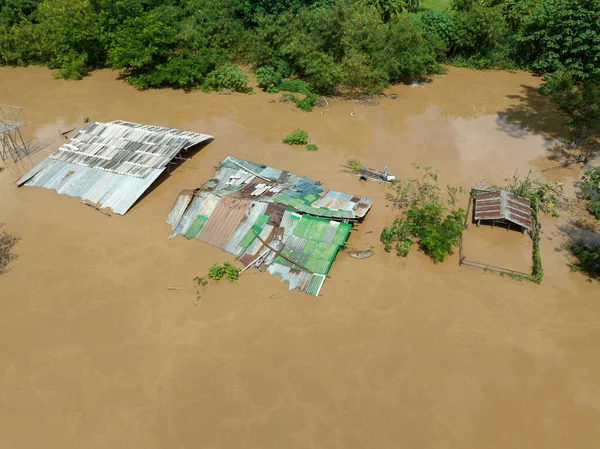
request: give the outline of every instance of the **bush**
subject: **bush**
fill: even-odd
[[[255,73],[259,86],[269,93],[275,93],[279,92],[281,83],[283,79],[281,73],[277,72],[272,66],[264,66],[257,69]]]
[[[454,25],[451,17],[444,13],[434,10],[430,10],[423,13],[420,19],[426,32],[430,35],[436,36],[446,43],[447,47],[452,48],[454,41]]]
[[[402,219],[396,219],[391,227],[384,228],[380,237],[385,246],[385,250],[389,252],[394,245],[399,256],[407,256],[410,249],[417,238],[420,249],[436,263],[444,261],[452,252],[453,247],[458,247],[464,228],[464,221],[467,215],[463,209],[452,211],[444,217],[444,207],[438,203],[426,203],[421,205],[413,204],[406,213],[406,217]]]
[[[306,144],[306,150],[309,151],[318,151],[318,147],[316,145],[312,144],[308,144],[307,146]]]
[[[360,161],[355,160],[351,159],[353,160],[348,160],[347,163],[348,166],[354,174],[359,174],[362,168],[362,165]]]
[[[228,89],[239,92],[245,91],[247,88],[248,79],[247,75],[240,67],[230,63],[225,63],[212,72],[207,76],[205,84],[210,87],[217,90]]]
[[[572,270],[578,272],[582,272],[593,278],[600,278],[600,244],[595,244],[587,243],[583,241],[578,241],[571,245],[570,250],[578,261],[572,265]]]
[[[454,38],[452,52],[455,55],[476,60],[490,55],[491,52],[497,48],[505,32],[504,21],[502,16],[497,9],[474,5],[468,8],[458,10],[453,17],[454,29]]]
[[[289,145],[304,145],[308,144],[308,134],[305,130],[297,129],[281,140],[283,143]]]
[[[443,205],[441,190],[438,185],[438,175],[431,168],[426,167],[418,179],[407,179],[393,183],[391,187],[392,193],[386,194],[386,198],[404,212],[404,216],[395,220],[391,226],[383,229],[380,238],[384,245],[385,250],[389,252],[395,247],[398,256],[407,256],[412,246],[417,243],[422,251],[430,257],[435,263],[444,261],[452,252],[453,247],[458,246],[463,231],[466,214],[463,209],[449,210]],[[448,193],[447,204],[453,207],[456,201],[455,195],[462,190],[447,185]]]
[[[582,190],[583,199],[588,200],[588,209],[596,219],[600,219],[600,167],[596,167],[596,168],[585,171],[581,181],[583,181]]]
[[[224,262],[223,266],[215,263],[209,268],[208,273],[208,277],[213,280],[218,281],[224,277],[225,277],[232,282],[238,279],[240,270],[239,270],[229,262]],[[205,285],[205,283],[201,283],[198,279],[205,279],[203,278],[194,278],[200,285]]]

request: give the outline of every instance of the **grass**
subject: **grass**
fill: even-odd
[[[448,12],[450,9],[451,4],[451,0],[421,0],[419,8],[415,15],[419,15],[426,11],[431,10],[435,10],[439,11]]]

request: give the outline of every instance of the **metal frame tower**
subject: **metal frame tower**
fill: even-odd
[[[0,104],[0,160],[5,161],[11,159],[15,162],[19,161],[20,159],[29,155],[28,146],[25,142],[21,134],[20,128],[26,126],[23,113],[22,108]]]

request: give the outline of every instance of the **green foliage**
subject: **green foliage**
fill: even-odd
[[[567,117],[566,124],[570,134],[570,140],[584,149],[584,151],[588,151],[588,146],[593,146],[596,138],[600,133],[600,80],[589,79],[579,83],[575,82],[573,74],[562,69],[546,77],[546,84],[539,90],[544,94],[550,95]]]
[[[541,284],[544,275],[544,271],[542,266],[542,262],[540,248],[540,234],[539,213],[540,199],[534,196],[531,205],[532,218],[533,222],[533,227],[531,235],[533,244],[532,257],[532,273],[531,280],[537,284]]]
[[[425,31],[429,34],[437,37],[440,39],[450,48],[454,45],[454,37],[455,33],[453,20],[450,16],[442,12],[431,10],[423,13],[420,19]]]
[[[210,73],[205,81],[206,85],[216,90],[229,89],[233,91],[241,92],[247,90],[248,76],[239,66],[229,63],[224,63],[215,70]]]
[[[278,87],[280,91],[299,93],[304,95],[304,97],[300,98],[292,94],[284,94],[282,97],[283,100],[295,103],[298,108],[307,112],[311,111],[318,101],[318,97],[311,91],[309,85],[305,81],[298,79],[288,80],[282,81]]]
[[[600,3],[596,0],[543,0],[528,19],[525,24],[521,40],[524,46],[523,56],[533,69],[542,73],[553,73],[561,70],[570,73],[577,82],[590,78],[600,78],[600,15]]]
[[[297,129],[282,139],[282,143],[289,145],[304,145],[308,144],[308,134],[305,130]]]
[[[404,15],[391,17],[386,23],[376,9],[361,2],[351,2],[335,1],[328,7],[301,9],[294,14],[287,12],[278,15],[260,17],[254,35],[253,60],[258,66],[269,65],[285,77],[295,76],[307,82],[312,93],[331,94],[338,88],[353,95],[366,91],[379,90],[391,82],[406,81],[442,71],[439,61],[443,56],[444,44],[440,39],[425,32],[420,23]]]
[[[600,166],[593,169],[586,170],[582,178],[582,191],[583,199],[588,200],[588,209],[595,218],[600,220]]]
[[[582,241],[577,241],[570,246],[570,250],[577,260],[572,266],[572,270],[578,272],[582,272],[593,278],[600,278],[600,244],[594,244]]]
[[[358,174],[360,173],[362,166],[361,162],[357,160],[348,160],[347,162],[348,168],[349,166],[353,173]]]
[[[395,220],[391,226],[383,229],[380,237],[386,251],[396,250],[398,256],[407,256],[411,247],[415,244],[436,263],[444,261],[452,252],[453,248],[458,246],[463,231],[466,214],[463,209],[452,210],[445,207],[441,189],[438,184],[438,174],[426,166],[418,178],[394,182],[391,187],[391,191],[386,196],[395,206],[403,211],[403,216]],[[455,196],[460,189],[448,186],[447,204],[453,207],[456,201]]]
[[[10,234],[5,231],[0,229],[0,275],[8,272],[8,264],[17,258],[17,255],[12,252],[13,247],[20,239]],[[1,228],[5,225],[0,222],[0,228]]]
[[[255,70],[255,74],[260,87],[266,91],[270,93],[275,93],[279,92],[281,84],[283,80],[282,74],[278,72],[271,66],[263,66]]]
[[[398,16],[405,11],[415,12],[419,7],[419,0],[359,0],[362,5],[373,8],[380,14],[384,21],[388,22],[393,18]]]
[[[318,147],[316,145],[312,144],[308,144],[307,146],[306,144],[306,150],[309,151],[318,151]]]
[[[198,286],[206,286],[208,283],[207,279],[203,277],[199,277],[197,276],[193,278],[193,282],[194,280],[196,282]]]
[[[560,217],[560,212],[557,207],[559,203],[560,198],[552,185],[545,183],[536,178],[532,178],[532,173],[530,170],[523,179],[517,170],[512,177],[505,180],[507,184],[503,186],[492,186],[496,189],[508,191],[518,196],[529,199],[532,209],[534,204],[545,213],[555,217]]]
[[[215,263],[209,268],[208,273],[208,277],[213,280],[218,281],[224,277],[225,277],[232,282],[238,279],[239,275],[239,270],[229,262],[224,262],[223,266]]]
[[[119,30],[115,32],[109,52],[108,62],[113,67],[127,70],[131,75],[150,72],[154,66],[166,63],[173,54],[177,46],[178,40],[177,29],[174,25],[177,18],[176,10],[169,6],[160,6],[139,15],[127,18]]]
[[[464,229],[465,211],[461,209],[452,211],[444,216],[444,208],[441,204],[427,202],[423,204],[415,204],[411,205],[404,218],[395,220],[391,227],[382,229],[381,240],[384,244],[386,251],[390,251],[394,245],[399,256],[406,256],[417,238],[420,249],[435,262],[443,262],[452,252],[453,246],[457,248]]]
[[[501,14],[496,8],[488,8],[472,2],[467,2],[469,6],[460,4],[460,7],[453,16],[454,32],[454,38],[452,50],[452,54],[466,58],[472,58],[474,61],[478,58],[487,57],[497,48],[505,32],[504,22]]]

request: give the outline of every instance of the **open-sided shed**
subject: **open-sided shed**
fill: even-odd
[[[22,185],[52,189],[61,194],[82,198],[83,202],[99,208],[111,208],[115,214],[125,214],[166,169],[173,159],[181,159],[179,154],[203,142],[211,141],[213,137],[209,135],[156,126],[146,125],[118,120],[108,123],[90,122],[57,150],[39,163],[17,181],[17,186]]]
[[[532,230],[532,219],[530,201],[506,191],[495,191],[493,192],[478,193],[474,197],[474,219],[478,226],[481,221],[486,221],[499,222],[507,224],[513,223],[528,231]]]

